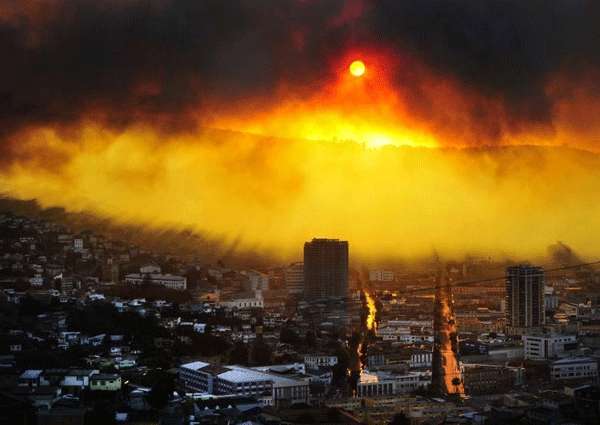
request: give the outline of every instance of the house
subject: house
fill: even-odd
[[[119,374],[113,373],[99,373],[93,375],[90,380],[90,390],[95,391],[117,391],[121,389],[121,378]]]
[[[93,369],[71,369],[66,373],[62,382],[61,387],[65,392],[76,393],[89,388],[90,382],[92,376],[99,373],[99,370]]]
[[[36,408],[46,410],[50,409],[61,396],[61,390],[59,387],[51,386],[28,387],[22,386],[17,386],[12,391],[12,395],[22,400],[28,401]]]
[[[37,387],[41,385],[43,378],[42,379],[43,370],[35,369],[30,369],[24,371],[19,377],[18,384],[19,386],[30,387]]]

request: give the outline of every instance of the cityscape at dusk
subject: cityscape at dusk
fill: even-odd
[[[0,1],[0,248],[0,425],[199,425],[352,424],[597,425],[600,415],[600,212],[600,3],[588,0],[38,0]]]

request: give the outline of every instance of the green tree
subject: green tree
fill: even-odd
[[[175,387],[173,376],[165,372],[159,372],[149,394],[147,400],[151,407],[158,410],[163,408],[166,406]]]
[[[308,347],[313,348],[316,346],[316,336],[314,331],[310,330],[308,330],[305,335],[305,343]]]
[[[389,424],[390,425],[410,425],[410,419],[402,412],[395,414]]]
[[[249,351],[246,343],[241,342],[237,342],[234,346],[230,353],[230,363],[235,364],[247,365],[248,363]]]

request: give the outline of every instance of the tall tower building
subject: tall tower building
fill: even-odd
[[[310,299],[328,297],[346,297],[348,289],[348,242],[335,239],[315,239],[304,244],[304,284],[305,296]]]
[[[508,267],[506,271],[506,305],[507,323],[509,332],[516,335],[542,327],[544,323],[544,273],[543,268],[525,265],[514,266]]]
[[[284,274],[285,283],[288,294],[296,297],[301,296],[304,292],[304,264],[301,262],[296,262],[291,264],[285,269]]]

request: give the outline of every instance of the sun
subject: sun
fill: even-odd
[[[351,63],[349,67],[349,71],[352,76],[357,77],[357,78],[362,76],[365,74],[366,68],[364,62],[360,60],[356,60]]]

